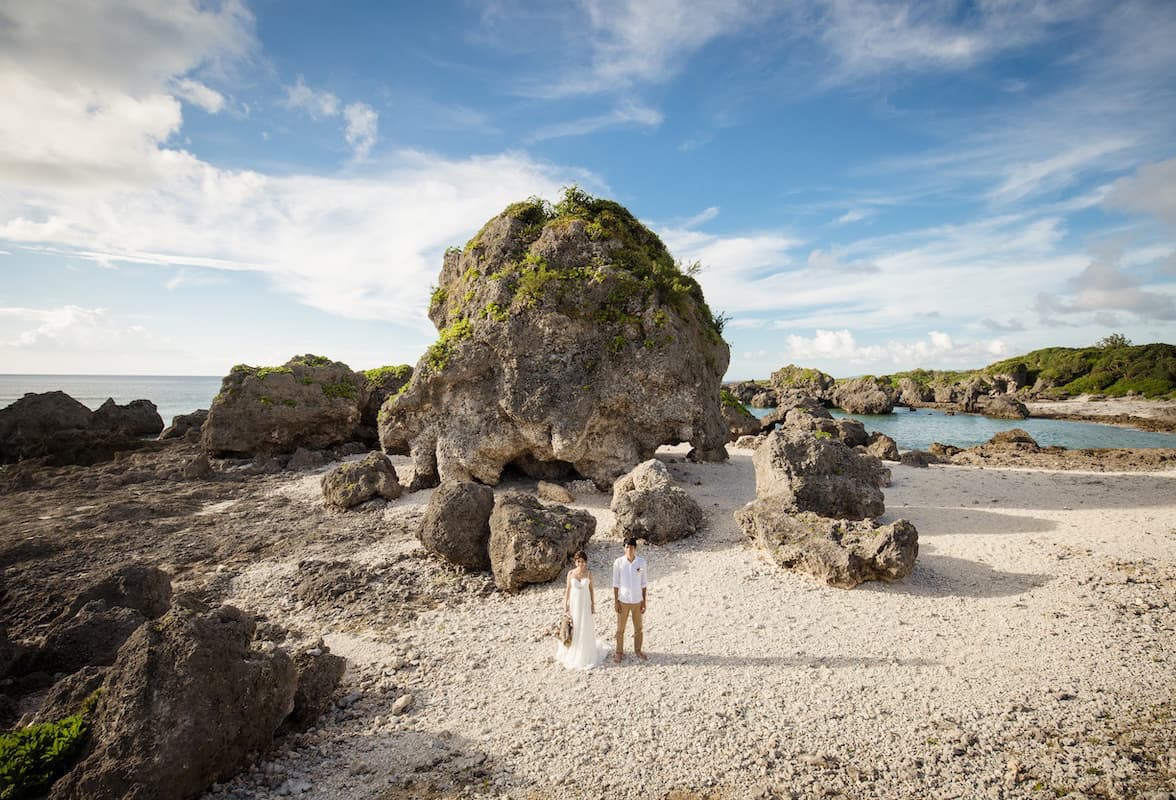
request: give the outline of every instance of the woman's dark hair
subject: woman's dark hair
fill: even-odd
[[[587,564],[587,558],[586,553],[582,550],[576,550],[572,557],[573,561],[580,559],[583,559]]]

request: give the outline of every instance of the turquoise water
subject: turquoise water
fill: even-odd
[[[1002,420],[971,414],[958,413],[950,415],[938,410],[897,408],[892,415],[852,415],[837,411],[830,412],[836,417],[849,417],[861,421],[869,432],[880,432],[893,438],[901,449],[926,450],[933,441],[966,448],[986,442],[999,431],[1020,428],[1028,432],[1042,446],[1060,446],[1070,449],[1097,448],[1176,448],[1176,434],[1156,433],[1103,424],[1046,419]],[[762,418],[775,409],[748,408],[756,417]]]
[[[102,375],[0,375],[0,408],[6,407],[27,393],[41,393],[60,390],[92,409],[96,409],[109,397],[122,404],[138,399],[148,399],[156,405],[165,425],[170,424],[174,416],[207,408],[220,388],[221,378],[209,376],[124,376]]]

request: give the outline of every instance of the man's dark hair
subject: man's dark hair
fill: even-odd
[[[624,546],[630,546],[637,547],[637,537],[629,536],[624,541]]]

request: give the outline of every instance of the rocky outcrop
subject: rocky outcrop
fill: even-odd
[[[1017,445],[1028,446],[1032,448],[1038,448],[1039,446],[1036,440],[1025,430],[1018,428],[1013,428],[996,433],[989,441],[988,444],[993,445]]]
[[[426,549],[451,563],[468,569],[487,570],[491,565],[489,549],[490,531],[490,517],[494,507],[495,499],[493,489],[471,481],[444,481],[430,496],[420,534],[420,540]]]
[[[296,684],[291,711],[281,727],[297,730],[309,727],[330,707],[332,695],[339,684],[346,670],[346,659],[329,652],[328,648],[320,640],[311,647],[302,647],[293,655],[292,660],[296,676]]]
[[[761,422],[739,402],[728,402],[725,397],[722,406],[722,414],[727,427],[729,441],[736,441],[740,436],[757,434],[761,428]]]
[[[892,413],[895,401],[894,394],[890,386],[883,381],[872,377],[864,377],[838,382],[829,393],[832,404],[848,413],[874,415]]]
[[[898,402],[912,408],[920,406],[934,399],[934,392],[928,387],[921,386],[915,381],[907,376],[899,380],[898,389]]]
[[[184,438],[192,438],[199,439],[200,433],[209,413],[207,409],[200,409],[189,414],[183,414],[174,416],[171,424],[158,435],[160,440]]]
[[[934,454],[927,451],[915,450],[909,450],[901,453],[899,460],[902,465],[917,468],[926,468],[930,465],[939,463],[940,459]]]
[[[702,509],[694,499],[682,489],[673,485],[673,481],[665,465],[655,458],[639,465],[614,483],[610,508],[615,515],[614,538],[624,539],[631,536],[644,539],[652,544],[662,544],[692,535],[702,527],[704,520]]]
[[[91,427],[119,432],[133,437],[156,436],[165,428],[154,402],[144,399],[135,400],[125,405],[118,405],[112,398],[108,398],[94,413],[91,422]]]
[[[904,519],[880,528],[872,520],[885,512],[881,487],[889,483],[890,473],[876,457],[856,452],[827,433],[823,436],[797,428],[783,428],[769,435],[753,456],[757,483],[756,499],[734,514],[745,534],[783,568],[805,572],[835,587],[851,588],[866,580],[896,580],[910,573],[917,553],[917,531]]]
[[[927,450],[941,460],[949,460],[958,453],[962,452],[961,448],[949,444],[945,444],[937,442],[932,442]]]
[[[495,583],[500,590],[515,593],[528,584],[548,582],[559,576],[573,553],[585,546],[595,531],[595,519],[588,511],[572,510],[562,506],[545,506],[533,496],[517,492],[507,492],[497,497],[490,519],[490,560]]]
[[[742,381],[737,383],[723,384],[722,388],[728,391],[743,404],[750,404],[753,397],[763,392],[766,387],[754,381]]]
[[[748,402],[749,405],[759,408],[772,408],[777,406],[779,402],[777,393],[773,390],[769,389],[754,394]]]
[[[1003,419],[1026,419],[1029,415],[1027,407],[1017,399],[1007,394],[998,394],[998,395],[982,399],[980,403],[980,411],[986,416]]]
[[[815,369],[807,369],[790,364],[777,370],[770,375],[770,383],[778,396],[780,406],[789,402],[785,399],[800,396],[827,399],[835,382],[832,376]]]
[[[360,438],[362,410],[367,404],[370,392],[367,379],[344,364],[320,356],[305,355],[295,357],[279,367],[253,367],[237,364],[222,381],[221,390],[212,404],[200,438],[203,446],[213,456],[236,456],[289,454],[301,447],[311,450],[321,450]]]
[[[117,452],[138,448],[144,444],[143,440],[116,423],[123,419],[122,411],[134,407],[129,417],[137,419],[141,411],[155,408],[147,401],[136,401],[122,408],[108,401],[107,411],[95,421],[96,413],[63,392],[55,391],[41,394],[29,393],[0,411],[0,463],[15,463],[26,459],[43,458],[53,465],[77,464],[88,465],[109,459]]]
[[[269,749],[275,732],[293,709],[299,674],[283,650],[250,648],[255,623],[239,610],[227,606],[207,614],[181,607],[139,628],[123,646],[103,685],[88,744],[79,763],[51,788],[50,800],[108,797],[189,800],[203,793],[212,783],[225,780],[240,771],[258,753]]]
[[[742,436],[732,444],[735,447],[745,449],[756,449],[764,440],[767,434],[759,434],[754,436],[750,435]]]
[[[473,480],[496,485],[504,468],[512,464],[538,478],[541,465],[570,466],[602,488],[665,445],[690,441],[697,460],[725,460],[727,433],[719,402],[719,382],[729,360],[729,350],[694,278],[679,271],[660,240],[617,203],[589,198],[573,188],[554,209],[540,201],[515,204],[486,224],[464,249],[447,253],[428,313],[441,335],[417,365],[409,386],[381,410],[380,439],[385,451],[410,450],[419,486],[435,485],[441,479]]]
[[[406,365],[386,366],[364,371],[363,375],[367,381],[367,400],[361,410],[361,440],[366,441],[378,442],[378,421],[379,411],[388,398],[396,396],[410,381],[413,373],[412,366]]]
[[[324,475],[321,481],[324,502],[328,507],[340,510],[346,510],[378,497],[387,500],[394,500],[400,497],[403,491],[394,467],[383,453],[377,451],[368,454],[363,460],[344,463]]]
[[[866,444],[866,452],[870,455],[878,458],[882,460],[893,461],[899,461],[899,452],[895,440],[888,436],[878,432],[871,434]]]
[[[810,511],[826,517],[857,519],[873,518],[883,514],[884,504],[881,488],[889,482],[889,472],[878,459],[856,453],[832,436],[824,438],[793,428],[783,428],[771,434],[756,451],[753,460],[756,472],[757,498],[781,496],[785,506],[795,513]]]
[[[913,569],[918,551],[917,531],[906,519],[879,528],[867,521],[852,521],[826,518],[810,513],[792,514],[784,497],[774,496],[748,505],[735,514],[746,533],[779,565],[786,569],[806,573],[831,586],[849,589],[869,580],[894,581],[906,577]]]

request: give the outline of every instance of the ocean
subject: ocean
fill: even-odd
[[[868,432],[880,432],[893,438],[901,449],[926,450],[933,441],[965,448],[986,442],[999,431],[1017,428],[1025,430],[1042,446],[1060,446],[1069,449],[1102,448],[1176,448],[1176,434],[1150,432],[1112,425],[1064,420],[1037,419],[1011,420],[996,419],[972,414],[957,413],[953,415],[934,409],[918,409],[911,411],[899,406],[891,415],[852,415],[837,411],[831,412],[834,417],[847,417],[861,421]],[[755,416],[762,418],[775,409],[748,408]]]
[[[129,376],[107,375],[0,375],[0,408],[6,407],[27,393],[41,393],[60,390],[92,409],[96,409],[110,397],[121,405],[137,399],[147,399],[154,402],[166,426],[170,424],[174,416],[208,408],[221,386],[221,376]]]

